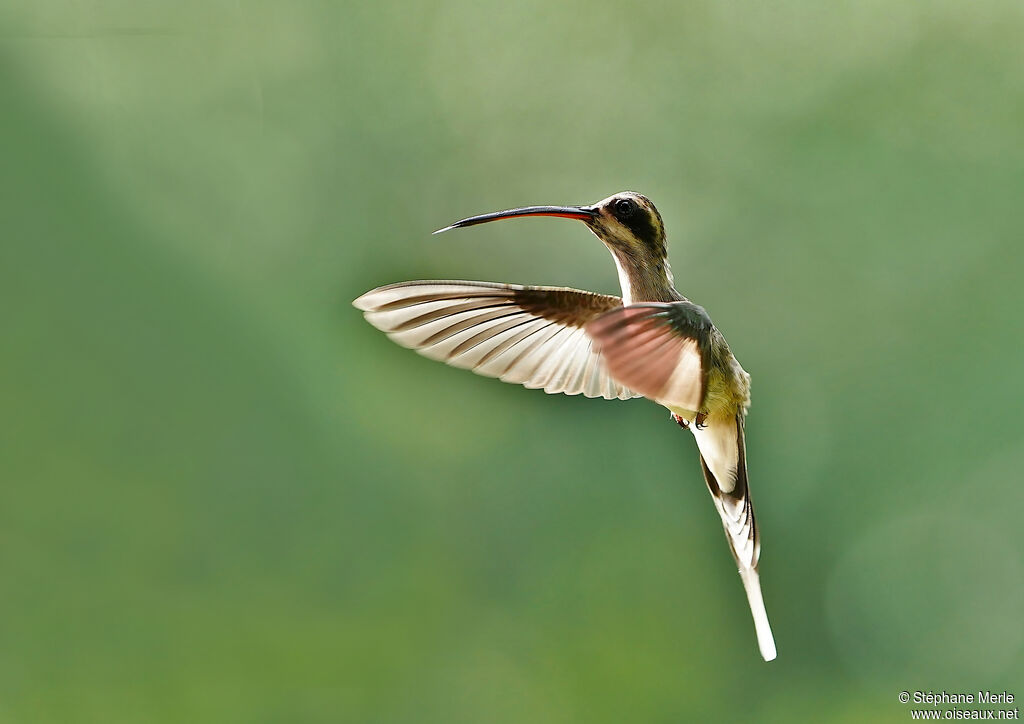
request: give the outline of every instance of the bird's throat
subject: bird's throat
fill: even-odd
[[[612,248],[612,254],[618,273],[623,304],[627,306],[636,302],[667,302],[681,300],[682,296],[676,291],[673,285],[672,274],[667,259],[635,258]]]

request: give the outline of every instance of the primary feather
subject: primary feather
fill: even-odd
[[[485,282],[455,281],[415,281],[389,285],[369,291],[353,302],[370,322],[397,343],[430,358],[484,375],[548,392],[608,399],[628,399],[639,395],[610,377],[604,358],[598,354],[584,328],[587,323],[622,304],[621,298],[567,288],[526,286]]]

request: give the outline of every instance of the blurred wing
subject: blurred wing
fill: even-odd
[[[376,288],[352,302],[365,313],[367,320],[399,344],[425,356],[484,375],[548,392],[611,399],[629,399],[638,395],[612,379],[584,328],[587,323],[622,304],[618,297],[565,288],[524,286],[472,281],[413,281]]]
[[[707,486],[721,518],[730,549],[736,559],[754,621],[760,650],[764,659],[770,661],[776,658],[776,647],[764,604],[757,569],[760,551],[760,537],[749,492],[742,418],[731,419],[713,418],[705,430],[698,430],[694,424],[690,426],[700,448],[702,469]]]
[[[712,324],[704,309],[688,301],[667,303],[640,303],[611,310],[587,325],[587,331],[594,340],[596,348],[606,360],[610,374],[620,383],[653,400],[670,407],[690,411],[700,411],[704,400],[707,367],[706,358]]]

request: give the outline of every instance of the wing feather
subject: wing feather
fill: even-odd
[[[651,399],[674,409],[697,412],[702,409],[706,388],[707,352],[712,325],[703,309],[686,300],[667,303],[640,303],[611,310],[587,325],[587,330],[595,342],[595,347],[606,360],[610,374],[620,383]]]
[[[449,281],[416,281],[389,285],[371,291],[354,301],[355,306],[363,311],[368,321],[401,345],[451,365],[551,393],[578,394],[609,399],[625,399],[640,396],[612,378],[605,363],[585,330],[585,325],[609,311],[622,306],[621,298],[565,288],[524,286],[483,282]]]

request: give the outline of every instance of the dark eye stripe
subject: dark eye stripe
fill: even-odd
[[[610,215],[629,230],[635,238],[657,256],[663,256],[667,254],[660,216],[655,208],[647,201],[641,204],[636,199],[626,196],[615,199],[610,203],[608,208]]]
[[[634,214],[622,222],[627,226],[637,239],[643,242],[647,245],[652,248],[658,244],[658,229],[650,212],[645,209],[641,209],[639,213]]]

